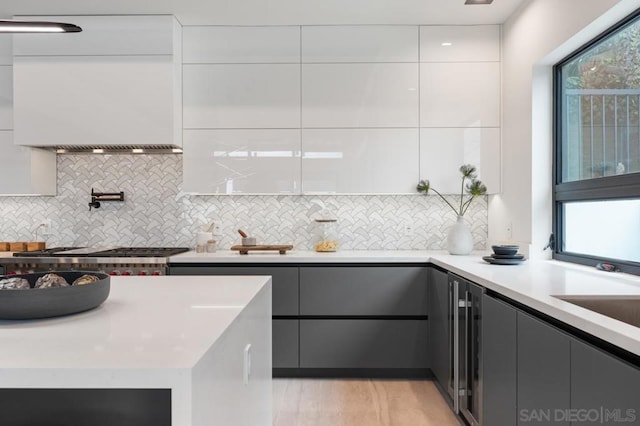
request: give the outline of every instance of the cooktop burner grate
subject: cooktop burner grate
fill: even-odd
[[[15,257],[49,257],[55,254],[55,253],[70,250],[74,250],[79,249],[84,247],[55,247],[52,248],[41,250],[26,252],[16,252],[12,255]]]

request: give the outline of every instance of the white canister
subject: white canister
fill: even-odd
[[[198,232],[196,236],[196,252],[201,253],[206,251],[206,247],[209,240],[213,240],[213,233],[211,232]]]

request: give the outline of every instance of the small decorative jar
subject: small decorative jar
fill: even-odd
[[[337,219],[315,219],[316,225],[316,231],[314,241],[314,250],[317,252],[333,252],[337,251],[339,244],[337,224]]]

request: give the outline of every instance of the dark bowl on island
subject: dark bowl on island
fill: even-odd
[[[27,289],[6,289],[0,290],[0,320],[19,320],[45,318],[61,316],[86,311],[97,307],[106,300],[110,292],[110,276],[103,273],[88,271],[50,271],[48,272],[0,276],[0,280],[7,278],[23,278],[27,280],[31,288]],[[62,277],[68,282],[70,286],[46,288],[34,288],[37,279],[49,273],[55,274]],[[84,275],[93,275],[99,280],[83,285],[71,285],[75,280]]]

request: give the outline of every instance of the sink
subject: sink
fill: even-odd
[[[612,296],[600,296],[553,296],[559,299],[601,314],[640,328],[640,296],[622,296],[618,295]]]

